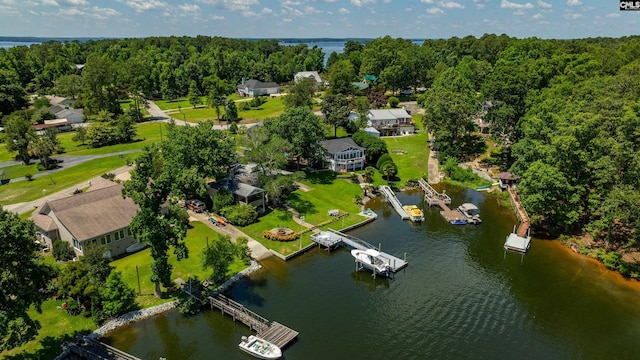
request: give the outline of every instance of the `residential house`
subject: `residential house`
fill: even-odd
[[[246,80],[243,78],[241,84],[237,85],[237,91],[240,96],[250,96],[248,97],[267,95],[278,94],[280,93],[280,89],[278,84],[274,82],[263,82],[254,79]]]
[[[380,109],[376,110],[370,110],[367,112],[368,126],[376,128],[383,136],[388,136],[410,134],[415,133],[415,126],[409,113],[404,109]]]
[[[63,240],[70,244],[76,255],[80,256],[84,254],[86,247],[92,244],[102,244],[108,249],[108,257],[124,255],[128,248],[137,243],[128,228],[139,207],[129,198],[122,198],[122,184],[115,184],[107,187],[63,198],[45,202],[32,216],[36,229],[36,237],[43,246],[51,248],[54,240]]]
[[[243,183],[234,178],[228,178],[223,180],[209,183],[208,193],[213,198],[218,191],[224,189],[232,193],[233,196],[237,203],[242,205],[247,204],[252,205],[256,208],[258,212],[262,212],[266,211],[266,191],[258,187],[248,184]]]
[[[359,146],[350,138],[342,138],[321,141],[321,144],[325,150],[325,155],[324,159],[329,169],[334,171],[343,172],[354,171],[364,169],[365,163],[365,149]]]
[[[35,130],[37,135],[41,135],[44,134],[44,130],[48,128],[53,128],[60,132],[68,131],[72,130],[72,124],[69,120],[65,119],[56,119],[52,120],[45,120],[43,124],[37,124],[32,126]]]
[[[69,120],[72,124],[83,123],[84,121],[83,109],[79,109],[67,108],[55,114],[56,118]]]
[[[304,79],[311,79],[313,82],[316,89],[325,84],[325,82],[319,75],[317,71],[305,71],[303,72],[299,72],[294,75],[294,81],[297,82],[301,81]]]

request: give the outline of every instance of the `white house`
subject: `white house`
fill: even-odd
[[[325,140],[321,142],[322,145],[325,150],[325,155],[324,159],[327,164],[327,167],[331,170],[341,172],[354,171],[364,169],[365,163],[365,149],[359,146],[350,138],[341,138],[339,139]]]
[[[240,96],[249,96],[249,97],[266,95],[279,94],[280,92],[280,88],[278,84],[274,82],[262,82],[256,79],[246,80],[243,78],[241,84],[237,85],[237,91]]]
[[[122,184],[115,184],[108,187],[79,194],[69,197],[45,202],[31,217],[36,227],[36,237],[41,244],[50,248],[54,240],[62,240],[68,242],[78,256],[83,255],[86,247],[92,244],[101,244],[106,246],[110,256],[118,256],[126,253],[128,247],[137,242],[133,237],[128,228],[139,207],[129,198],[122,198]]]
[[[367,112],[368,126],[376,128],[381,134],[386,136],[395,135],[411,134],[415,132],[415,127],[409,114],[405,109],[379,109],[377,110],[370,110]]]
[[[306,78],[307,79],[311,79],[313,82],[316,89],[321,86],[325,84],[325,82],[319,75],[317,71],[306,71],[302,72],[299,72],[294,75],[294,81],[297,82],[301,81]]]
[[[59,119],[64,119],[68,120],[73,124],[85,122],[84,121],[83,109],[77,109],[67,108],[55,114],[56,118]]]

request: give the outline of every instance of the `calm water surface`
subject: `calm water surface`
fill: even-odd
[[[556,242],[535,240],[526,256],[503,252],[502,244],[516,221],[510,209],[500,207],[494,198],[472,190],[447,188],[455,206],[469,201],[479,205],[484,223],[479,226],[454,226],[444,222],[436,208],[426,209],[426,223],[419,225],[400,220],[391,207],[379,200],[369,204],[379,214],[378,220],[350,233],[374,244],[381,244],[383,251],[402,256],[406,253],[410,265],[393,279],[373,279],[367,272],[356,272],[352,256],[344,249],[329,253],[316,249],[286,263],[273,259],[265,260],[263,270],[236,284],[228,295],[265,317],[282,323],[300,332],[299,338],[285,349],[285,359],[614,359],[639,358],[640,347],[640,286],[603,269],[599,264],[574,254]],[[248,328],[215,311],[207,311],[197,317],[184,318],[176,312],[170,312],[119,330],[106,339],[109,343],[144,359],[157,359],[161,356],[171,359],[253,359],[236,348],[241,336],[250,334]],[[401,202],[420,204],[420,193],[398,194]]]

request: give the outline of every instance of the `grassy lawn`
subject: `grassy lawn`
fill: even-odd
[[[101,175],[114,169],[125,165],[125,159],[113,156],[103,158],[90,161],[84,163],[46,176],[29,181],[23,181],[11,183],[4,185],[0,194],[0,205],[24,202],[34,200],[44,196],[43,189],[49,194],[59,191],[79,183],[85,182],[94,177]]]
[[[326,213],[331,209],[339,209],[342,213],[348,212],[349,216],[334,223],[320,227],[339,229],[362,221],[364,218],[358,215],[359,208],[353,201],[355,195],[362,194],[362,191],[358,185],[343,179],[337,179],[334,173],[326,171],[308,174],[303,183],[312,189],[307,192],[298,189],[287,198],[287,203],[305,217],[306,222],[317,225],[333,219]],[[240,227],[241,230],[268,248],[272,249],[284,255],[288,255],[300,249],[300,241],[281,242],[264,239],[262,235],[263,231],[279,227],[287,227],[296,232],[302,231],[302,227],[293,221],[291,213],[281,208],[277,208],[260,218],[258,222],[245,227]],[[302,248],[311,243],[310,232],[304,234],[302,238]]]
[[[10,152],[6,149],[6,145],[3,141],[1,144],[0,142],[0,162],[6,162],[15,160],[15,155],[18,153],[14,152]]]
[[[189,229],[185,240],[189,251],[189,258],[178,261],[173,253],[170,252],[169,262],[173,267],[172,277],[186,280],[191,276],[197,276],[203,280],[209,277],[211,274],[210,270],[203,270],[201,266],[201,255],[207,244],[207,240],[212,241],[218,237],[217,233],[206,225],[200,222],[190,222],[191,228]],[[137,302],[143,307],[148,307],[160,304],[169,300],[165,299],[159,299],[154,296],[155,285],[149,280],[151,273],[151,267],[152,259],[148,248],[113,262],[112,265],[116,267],[116,270],[121,272],[125,283],[138,293],[138,285],[136,273],[136,265],[138,269],[140,281],[141,295],[136,298]],[[247,267],[242,261],[236,260],[232,265],[228,274],[229,277]]]
[[[37,168],[38,161],[30,163],[30,165],[26,165],[22,164],[5,167],[3,169],[4,173],[7,178],[12,179],[23,177],[27,174],[31,174],[33,175],[39,172]]]
[[[258,109],[253,109],[245,111],[238,109],[238,116],[242,119],[263,119],[278,116],[284,112],[284,108],[281,97],[271,98],[265,97],[266,102]],[[186,107],[182,107],[180,113],[171,113],[171,116],[181,121],[185,115],[188,122],[200,122],[208,120],[217,121],[218,116],[215,108],[205,107],[200,107],[195,109],[191,106]],[[225,109],[221,106],[220,111],[220,118],[222,118]],[[177,106],[175,108],[177,111]]]
[[[398,173],[396,181],[400,184],[404,184],[408,180],[427,176],[429,151],[428,144],[428,134],[421,132],[410,136],[392,137],[386,137],[382,139],[386,142],[390,154],[393,160],[396,164],[398,168]]]

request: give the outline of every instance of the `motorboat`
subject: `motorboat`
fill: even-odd
[[[362,266],[372,271],[376,274],[388,275],[390,271],[390,267],[389,263],[381,258],[381,253],[374,249],[368,249],[364,250],[356,249],[351,251],[351,253],[357,263],[362,264]]]
[[[450,223],[454,225],[466,225],[468,223],[467,219],[461,218],[458,218],[450,220]]]
[[[251,355],[260,359],[278,359],[282,357],[282,352],[280,348],[274,344],[268,341],[253,335],[248,336],[250,337],[243,336],[241,341],[239,344],[239,348],[244,351]]]
[[[477,206],[471,203],[464,203],[457,208],[457,211],[466,219],[468,223],[475,224],[480,224],[482,221],[479,216],[479,210]]]
[[[414,205],[406,205],[402,207],[407,213],[408,214],[411,221],[416,222],[420,222],[424,221],[424,216],[423,212],[418,206]]]

